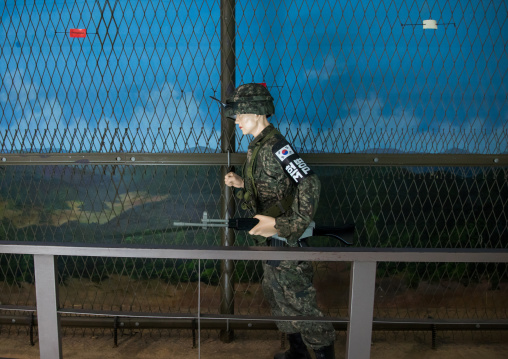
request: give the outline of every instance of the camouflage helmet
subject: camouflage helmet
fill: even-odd
[[[249,114],[266,115],[268,119],[275,111],[273,102],[273,98],[265,85],[256,83],[250,83],[239,86],[235,91],[231,97],[226,100],[225,107],[225,116],[234,119],[237,114]]]

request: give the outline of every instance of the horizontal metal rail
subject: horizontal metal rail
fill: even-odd
[[[347,323],[347,335],[346,358],[370,358],[370,346],[363,343],[370,343],[374,321],[373,314],[376,270],[377,262],[483,262],[508,263],[508,249],[466,249],[344,248],[282,248],[260,247],[190,247],[136,246],[59,243],[19,242],[4,241],[0,245],[0,253],[21,254],[34,255],[38,323],[46,329],[39,333],[39,341],[41,358],[62,358],[60,329],[61,323],[61,314],[90,314],[90,311],[58,308],[58,293],[56,263],[56,256],[132,257],[137,258],[225,259],[234,260],[279,260],[334,261],[345,261],[352,262],[349,305],[349,319]],[[243,318],[239,316],[225,317],[218,315],[203,316],[199,311],[194,318],[180,318],[197,320],[199,330],[202,320],[248,320],[253,321],[253,317]],[[436,323],[421,322],[415,323],[422,327],[436,329]],[[97,315],[115,315],[115,313],[97,312]],[[287,321],[295,318],[279,318]],[[505,326],[506,322],[501,322],[497,325]],[[152,314],[153,320],[158,314]],[[305,321],[309,318],[297,318]],[[340,323],[343,319],[335,319]],[[268,318],[258,318],[263,321]]]
[[[0,154],[0,165],[123,165],[223,165],[228,163],[232,165],[240,165],[244,163],[246,157],[245,153],[181,153],[125,153],[52,153]],[[508,154],[431,154],[407,153],[397,154],[375,153],[354,153],[344,154],[322,153],[304,153],[300,155],[308,164],[316,166],[456,166],[478,167],[487,166],[508,166]]]
[[[139,313],[123,312],[111,313],[100,311],[80,312],[63,310],[60,314],[86,314],[86,317],[66,316],[61,318],[61,325],[66,327],[107,328],[113,329],[114,321],[117,317],[119,326],[124,329],[192,329],[194,321],[198,318],[197,314],[188,314],[184,319],[183,315]],[[373,330],[394,331],[403,331],[411,330],[431,331],[434,324],[439,330],[508,330],[508,320],[470,319],[409,319],[373,318]],[[274,320],[293,320],[286,317],[232,316],[200,314],[201,329],[225,329],[228,325],[231,329],[252,330],[278,330]],[[26,315],[7,315],[0,315],[0,325],[9,325],[28,326],[32,324],[38,326],[37,318],[32,322],[31,317]],[[317,317],[309,320],[316,321],[324,321],[332,323],[335,330],[347,330],[348,319],[333,317]],[[16,310],[16,307],[0,306],[0,310]],[[32,307],[28,312],[36,312],[36,308]]]
[[[0,245],[0,253],[49,255],[108,257],[149,258],[185,259],[215,259],[238,260],[289,260],[304,261],[391,262],[440,262],[501,263],[508,262],[508,249],[480,249],[404,248],[331,248],[251,247],[181,246],[106,244],[108,245],[94,244],[33,242],[2,241]]]

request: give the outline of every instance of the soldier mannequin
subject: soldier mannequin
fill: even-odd
[[[280,133],[267,120],[274,112],[273,99],[265,86],[258,84],[246,84],[238,87],[232,97],[227,100],[225,106],[225,116],[234,120],[244,135],[252,135],[255,139],[250,143],[246,162],[243,169],[243,178],[231,171],[224,178],[226,185],[242,189],[241,194],[244,199],[244,208],[252,209],[259,223],[248,232],[256,237],[258,244],[276,246],[300,246],[299,239],[312,220],[316,210],[320,191],[320,183],[317,177]],[[264,261],[263,291],[272,308],[272,316],[324,316],[317,307],[316,292],[312,284],[313,272],[312,262],[282,261]],[[275,354],[274,359],[311,359],[307,347],[313,348],[317,359],[335,359],[333,343],[335,339],[335,332],[331,323],[320,322],[280,321],[276,323],[280,330],[288,335],[290,349],[284,353]],[[284,240],[270,238],[276,234]]]
[[[235,124],[237,124],[244,135],[251,135],[255,138],[267,127],[270,125],[265,115],[247,114],[236,114]],[[275,226],[275,218],[262,215],[257,215],[253,217],[261,221],[253,228],[248,233],[252,235],[258,235],[264,237],[269,237],[277,233]],[[233,172],[229,172],[225,177],[225,184],[228,186],[232,186],[238,188],[244,188],[244,179]]]

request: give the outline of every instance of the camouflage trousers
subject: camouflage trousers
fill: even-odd
[[[263,262],[264,274],[262,285],[265,298],[267,299],[271,306],[273,316],[323,316],[322,312],[317,308],[316,291],[312,283],[313,277],[313,267],[311,262],[281,261],[277,268]],[[301,333],[303,340],[308,347],[315,349],[330,345],[335,339],[335,332],[331,323],[323,322],[285,321],[280,321],[276,323],[280,331],[288,334],[295,333]]]

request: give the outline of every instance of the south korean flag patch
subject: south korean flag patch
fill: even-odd
[[[290,144],[284,139],[282,139],[272,147],[272,151],[275,157],[281,165],[288,177],[292,179],[294,183],[298,184],[305,178],[313,174],[315,174],[306,163],[300,157],[294,150]]]
[[[280,162],[284,161],[287,158],[295,153],[289,144],[287,144],[287,145],[283,147],[274,154],[278,157],[278,158]]]

